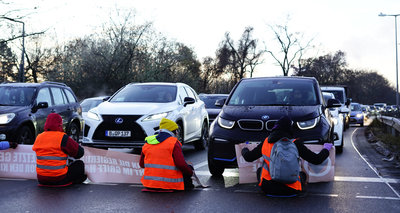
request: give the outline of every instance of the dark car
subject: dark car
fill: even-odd
[[[324,100],[318,83],[315,78],[303,77],[267,77],[263,78],[248,78],[240,80],[235,86],[227,99],[217,101],[217,105],[223,106],[222,110],[210,128],[210,133],[208,155],[208,164],[211,175],[221,175],[225,168],[233,168],[237,167],[237,163],[235,151],[235,144],[247,142],[262,142],[270,133],[276,121],[283,115],[288,115],[294,122],[294,136],[302,138],[307,143],[322,144],[326,142],[332,143],[334,138],[333,129],[333,122],[328,108],[341,106],[337,100],[331,98],[326,105]]]
[[[209,120],[210,125],[215,119],[221,110],[223,108],[220,106],[216,106],[215,104],[217,100],[222,99],[226,99],[228,96],[228,94],[200,94],[199,97],[205,104],[207,112],[208,112]]]
[[[81,116],[81,108],[73,91],[66,85],[62,83],[52,82],[44,82],[42,83],[4,83],[0,84],[0,141],[15,141],[21,144],[33,144],[37,135],[44,131],[44,125],[48,114],[54,112],[60,114],[63,119],[63,126],[65,131],[74,138],[77,142],[83,127],[83,120]]]

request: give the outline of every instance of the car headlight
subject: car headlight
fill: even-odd
[[[360,118],[364,115],[360,113],[355,116],[358,118]]]
[[[299,129],[304,130],[311,129],[315,127],[319,121],[319,117],[309,120],[305,121],[301,121],[297,122],[297,127],[298,125]]]
[[[228,129],[232,129],[235,123],[235,121],[233,121],[221,118],[220,116],[218,119],[218,124],[222,127]]]
[[[7,124],[12,121],[15,116],[15,113],[8,113],[4,114],[1,114],[0,117],[0,124]]]
[[[159,119],[167,117],[167,115],[170,113],[168,112],[164,112],[162,113],[152,114],[143,119],[142,121],[150,121]]]
[[[87,117],[91,119],[99,121],[100,119],[99,115],[97,113],[93,112],[92,112],[90,109],[87,114]]]

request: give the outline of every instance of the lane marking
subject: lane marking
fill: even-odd
[[[237,172],[235,172],[225,171],[223,174],[224,177],[239,177],[239,173]],[[211,173],[208,171],[195,171],[198,176],[211,176]]]
[[[197,169],[202,167],[209,164],[208,163],[207,161],[204,161],[198,164],[194,165],[194,169]]]
[[[351,137],[351,143],[353,147],[359,155],[366,163],[375,173],[390,189],[394,192],[396,196],[400,199],[400,196],[398,192],[388,183],[386,179],[379,175],[379,172],[364,158],[359,151],[355,146],[354,144],[353,137],[354,133],[360,128],[357,128],[352,132]]]
[[[335,176],[333,181],[353,182],[369,182],[374,183],[372,182],[379,183],[386,183],[384,182],[393,183],[400,183],[400,179],[383,178],[365,177],[361,177],[343,176]]]
[[[392,197],[388,197],[372,196],[356,196],[356,198],[363,199],[374,199],[389,200],[400,200],[400,198]]]

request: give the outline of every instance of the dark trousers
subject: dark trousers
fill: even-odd
[[[39,181],[40,184],[49,185],[63,185],[71,183],[78,184],[79,184],[85,181],[87,177],[85,173],[85,169],[84,164],[82,160],[77,160],[73,162],[68,166],[68,171],[64,179],[60,181],[52,182],[45,182]]]
[[[263,179],[261,187],[262,191],[266,193],[267,194],[271,195],[286,196],[298,194],[302,192],[302,191],[296,190],[292,188],[287,186],[286,184],[282,183],[272,180],[267,180]],[[300,175],[303,190],[305,189],[305,184],[304,186],[305,180],[305,175],[302,171]],[[257,169],[257,178],[260,183],[260,181],[262,168]]]

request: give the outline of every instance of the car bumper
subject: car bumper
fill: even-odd
[[[363,115],[362,117],[350,117],[350,123],[355,124],[362,124],[364,120],[364,119]]]
[[[84,137],[81,144],[85,146],[95,147],[102,148],[141,148],[145,143],[145,141],[118,141],[98,140],[92,140],[86,137]]]
[[[0,141],[16,141],[16,132],[17,132],[15,127],[7,126],[4,126],[0,127]]]

